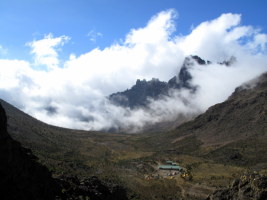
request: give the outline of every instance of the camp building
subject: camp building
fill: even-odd
[[[174,162],[170,161],[166,161],[166,165],[159,165],[159,167],[158,168],[162,170],[176,170],[181,171],[182,169],[183,168],[179,166]]]
[[[159,165],[159,167],[158,168],[162,170],[176,170],[180,171],[182,168],[180,166],[174,165]]]

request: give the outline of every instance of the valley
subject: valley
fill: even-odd
[[[8,131],[14,139],[18,141],[26,148],[30,148],[39,159],[39,162],[47,167],[54,177],[69,176],[76,176],[81,179],[96,176],[101,180],[110,184],[118,184],[126,188],[128,199],[205,199],[216,190],[225,188],[234,180],[246,172],[256,171],[265,176],[267,172],[267,94],[267,74],[263,74],[258,80],[255,87],[240,87],[224,102],[213,106],[193,120],[182,124],[174,129],[163,132],[146,132],[139,134],[111,133],[65,129],[46,124],[35,119],[2,100],[1,103],[7,113]],[[158,170],[158,165],[163,164],[169,160],[175,162],[184,169],[186,173],[190,174],[191,178],[181,177],[182,173],[174,176],[170,175],[162,176],[162,171]]]
[[[0,7],[0,167],[0,200],[267,200],[267,20],[267,1],[191,1],[160,0],[154,1],[92,0],[81,0],[75,1],[55,0],[0,0]]]

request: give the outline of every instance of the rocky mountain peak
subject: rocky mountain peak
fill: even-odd
[[[210,61],[206,61],[199,57],[200,56],[195,55],[191,55],[191,56],[186,57],[184,61],[183,66],[190,66],[194,65],[194,61],[195,62],[200,65],[204,65],[212,63]]]
[[[190,80],[192,80],[192,76],[188,70],[196,64],[205,66],[204,65],[212,64],[211,63],[210,61],[206,61],[199,57],[200,56],[195,55],[191,55],[191,56],[186,57],[181,68],[177,78],[175,79],[178,81],[179,85],[180,88],[195,89],[195,87],[194,87],[190,84]]]
[[[196,87],[191,85],[190,80],[191,82],[192,76],[189,71],[190,67],[192,67],[196,64],[202,65],[206,65],[211,63],[210,61],[206,61],[202,59],[198,56],[194,55],[195,56],[189,56],[185,58],[183,63],[177,76],[175,76],[167,82],[161,81],[157,78],[152,78],[152,80],[146,81],[144,78],[143,80],[137,79],[136,84],[132,88],[125,90],[127,91],[119,92],[110,95],[109,98],[114,104],[121,106],[133,108],[141,106],[147,106],[148,102],[148,98],[156,100],[162,96],[168,95],[170,89],[179,89],[184,88],[189,89],[193,91],[196,90]]]
[[[178,68],[179,72],[166,82],[162,81],[157,78],[152,78],[151,80],[141,79],[137,79],[135,85],[128,89],[124,91],[111,94],[108,98],[111,103],[117,106],[128,108],[133,110],[137,108],[148,109],[152,108],[153,101],[164,100],[172,98],[176,94],[182,91],[182,90],[186,90],[192,94],[196,93],[199,88],[199,85],[193,83],[193,76],[192,71],[196,68],[201,70],[202,67],[205,72],[205,68],[209,67],[212,68],[213,66],[211,61],[202,59],[202,58],[196,55],[191,55],[184,58],[183,64]],[[222,65],[222,67],[229,66],[236,61],[235,57],[231,57],[230,59],[225,61],[221,63],[214,63],[217,65]],[[175,100],[179,102],[179,98]],[[181,121],[180,119],[175,121]],[[186,119],[187,120],[193,116]]]
[[[143,80],[137,79],[136,84],[136,85],[140,86],[146,84],[146,80],[144,78]]]

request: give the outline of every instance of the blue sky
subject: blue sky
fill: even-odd
[[[173,119],[180,115],[190,116],[194,114],[204,112],[207,108],[228,98],[235,88],[267,71],[267,31],[266,0],[226,0],[222,1],[208,0],[105,0],[0,0],[0,97],[40,120],[54,125],[72,128],[91,130],[99,130],[119,127],[140,129],[145,125]],[[203,67],[196,65],[188,69],[192,76],[192,84],[198,86],[198,91],[194,94],[187,90],[175,91],[168,97],[150,102],[146,111],[141,108],[132,110],[113,105],[106,97],[114,92],[123,91],[133,86],[137,79],[147,79],[158,78],[162,81],[167,81],[178,73],[186,56],[197,55],[206,60],[210,60],[213,64]],[[231,58],[233,55],[237,61],[230,67],[217,64]]]
[[[29,53],[29,49],[25,44],[35,39],[39,39],[43,38],[45,34],[51,33],[55,36],[68,35],[72,40],[64,46],[64,51],[61,52],[61,56],[67,56],[71,53],[80,54],[97,47],[103,48],[117,42],[125,36],[131,29],[145,26],[149,19],[159,12],[167,9],[174,8],[178,13],[178,17],[176,21],[177,29],[177,34],[187,34],[191,31],[190,27],[195,26],[204,21],[213,19],[219,16],[223,13],[233,13],[242,14],[242,24],[255,26],[261,28],[265,33],[267,29],[267,11],[267,2],[263,0],[226,0],[222,1],[206,0],[199,1],[197,0],[74,0],[0,0],[0,45],[6,49],[6,54],[0,56],[10,58],[25,58],[30,59]]]

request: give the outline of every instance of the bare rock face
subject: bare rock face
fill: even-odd
[[[207,200],[241,200],[239,199],[246,200],[266,200],[267,198],[267,177],[265,176],[261,176],[257,174],[248,174],[243,176],[239,179],[235,179],[229,187],[230,188],[215,191],[212,195],[209,196]]]
[[[36,157],[32,155],[31,151],[22,147],[19,143],[15,141],[8,135],[7,130],[7,121],[6,114],[0,103],[0,161],[1,159],[0,168],[0,199],[9,200],[17,199],[38,200],[44,200],[55,199],[55,197],[58,192],[59,188],[49,172],[47,168],[36,162]]]

